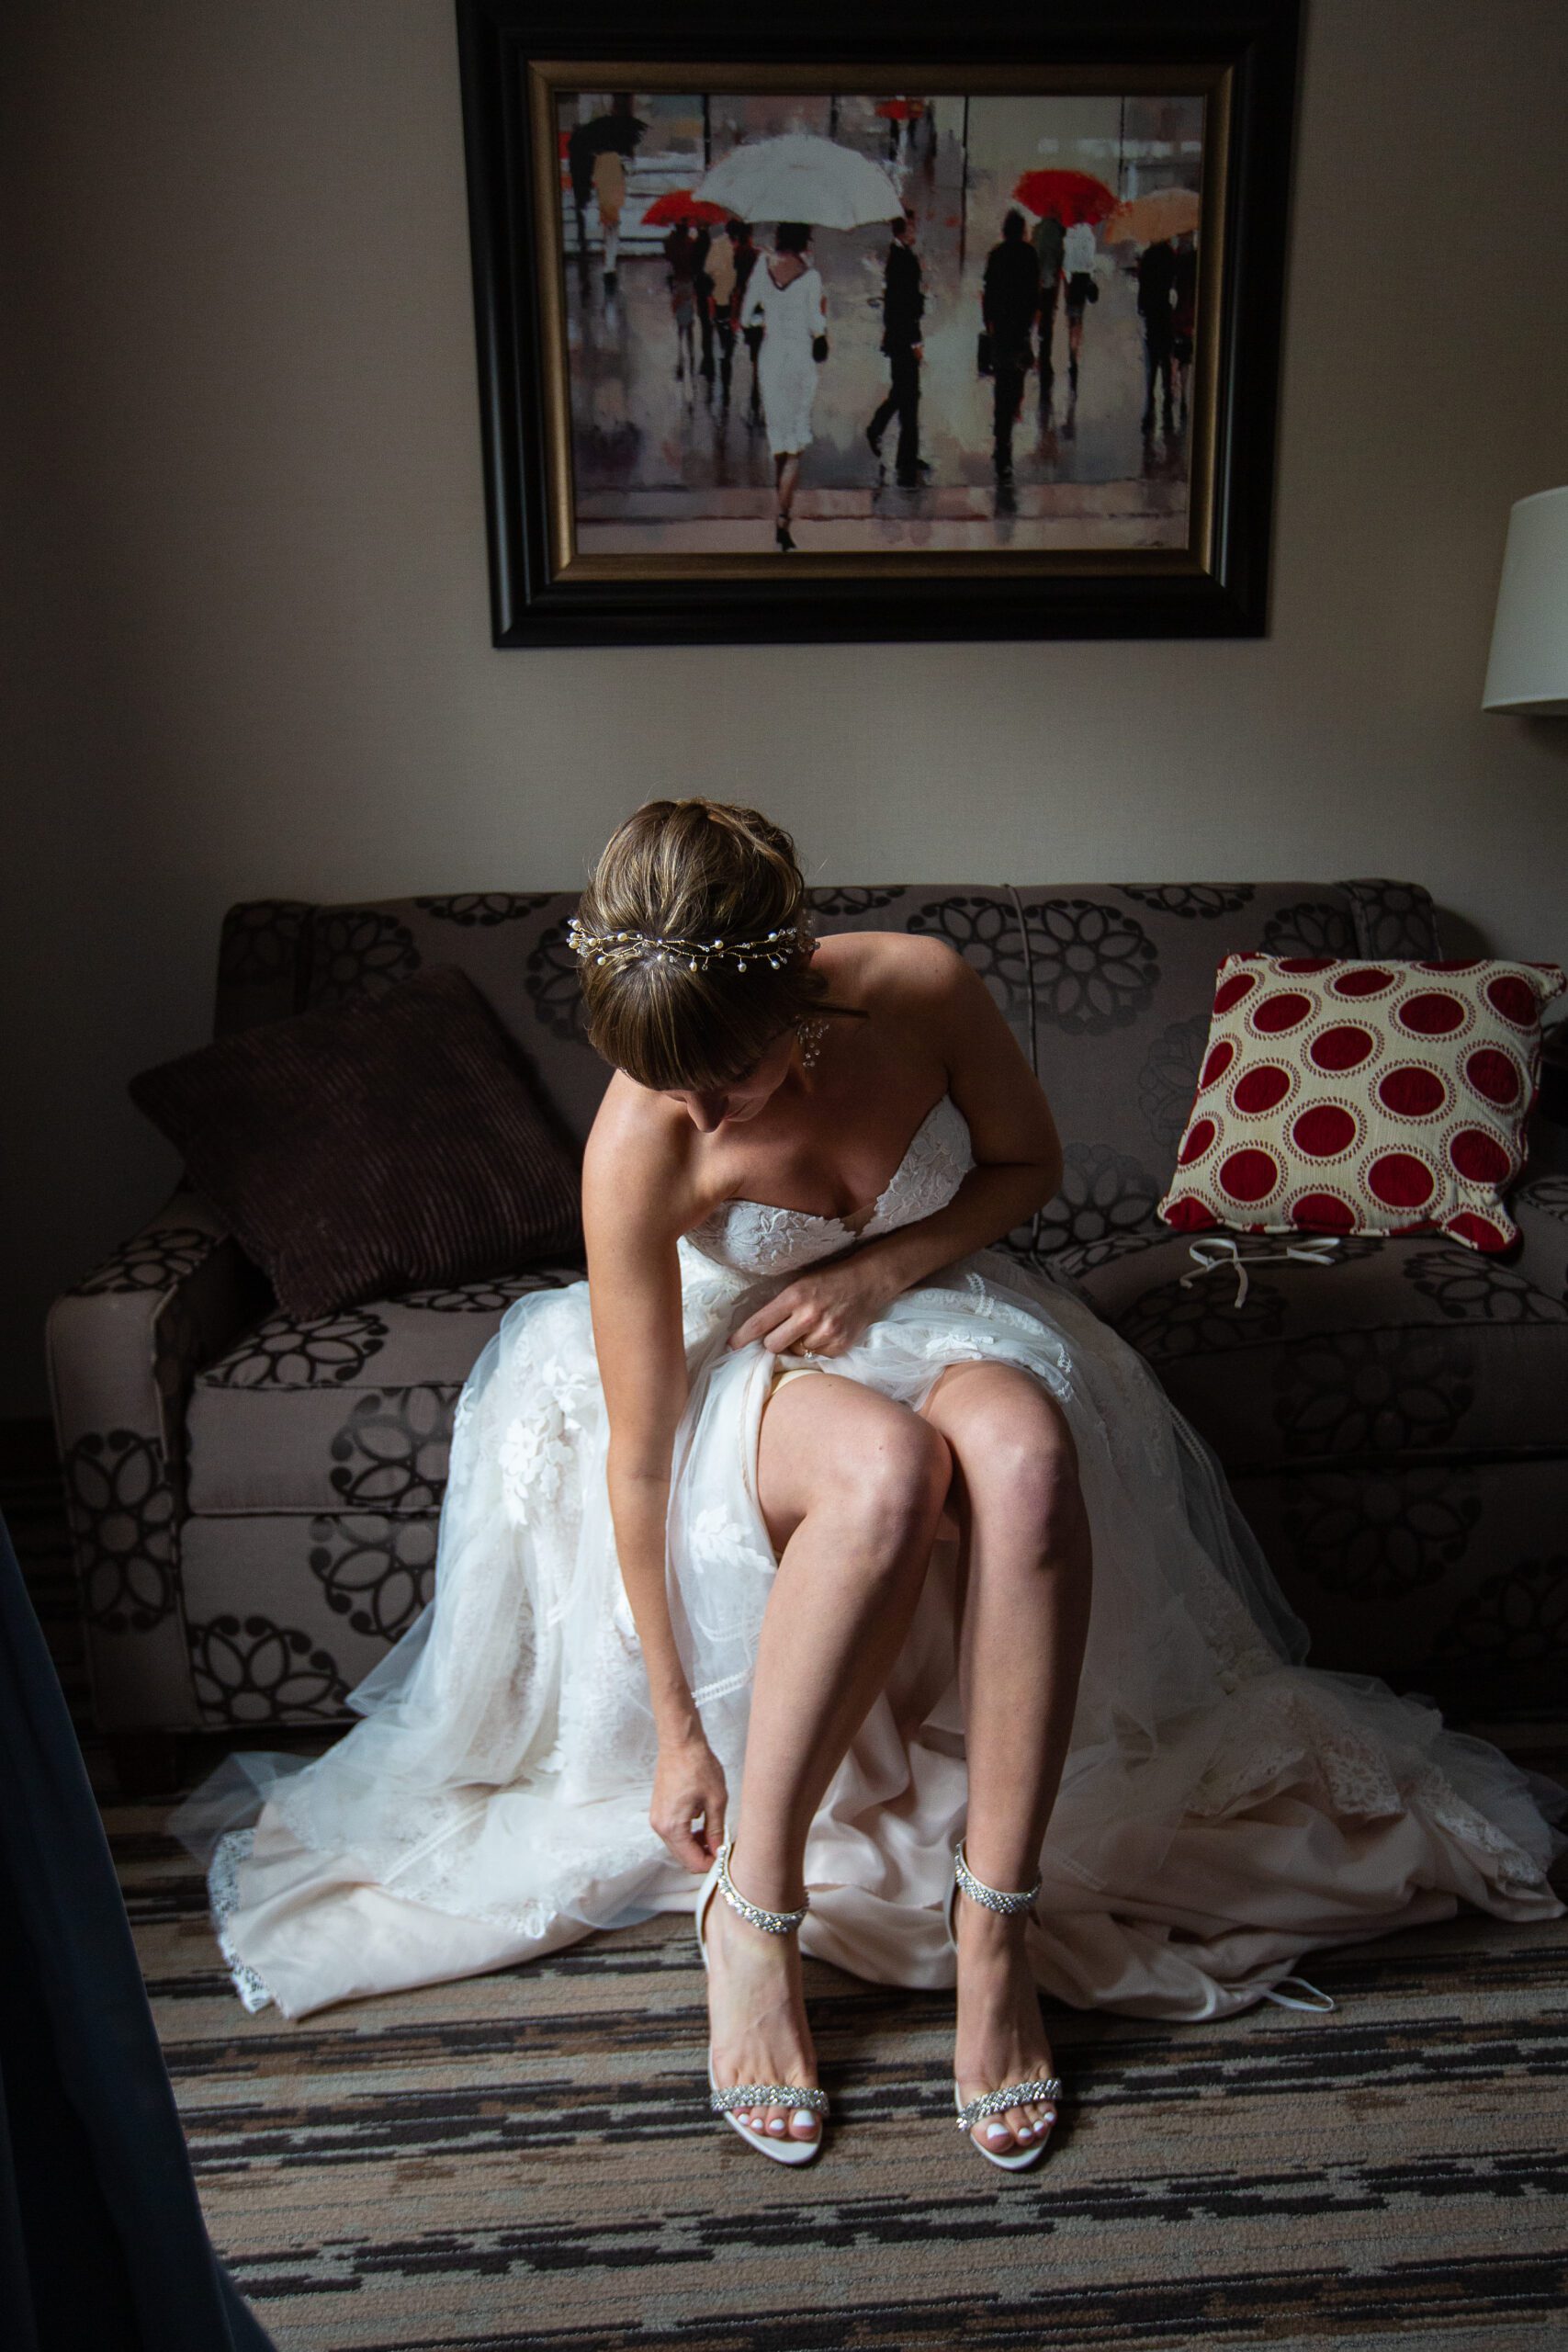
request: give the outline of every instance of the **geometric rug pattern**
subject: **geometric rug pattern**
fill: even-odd
[[[1339,2005],[1318,2016],[1267,2005],[1233,2019],[1185,2026],[1045,2006],[1064,2098],[1047,2156],[1017,2178],[985,2165],[951,2122],[951,1996],[877,1987],[807,1962],[807,1996],[835,2119],[818,2162],[793,2173],[753,2154],[705,2109],[703,1977],[686,1921],[665,1917],[509,1971],[331,2009],[295,2024],[243,2011],[217,1962],[196,1866],[163,1835],[161,1807],[117,1805],[107,1813],[116,1858],[212,2236],[282,2352],[450,2346],[585,2352],[804,2352],[1057,2345],[1124,2348],[1410,2346],[1563,2352],[1568,2330],[1568,1920],[1510,1927],[1479,1913],[1314,1956],[1308,1973]],[[1562,1727],[1516,1725],[1510,1746],[1541,1768],[1568,1771]]]

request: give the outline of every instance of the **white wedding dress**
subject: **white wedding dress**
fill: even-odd
[[[1041,1860],[1044,1883],[1031,1947],[1039,1984],[1068,2004],[1182,2020],[1222,2016],[1266,1998],[1303,1953],[1452,1916],[1461,1900],[1517,1921],[1562,1914],[1545,1874],[1564,1848],[1562,1792],[1372,1677],[1307,1668],[1305,1628],[1290,1611],[1204,1444],[1171,1407],[1146,1364],[1075,1292],[988,1248],[949,1264],[896,1300],[831,1368],[917,1407],[945,1365],[978,1358],[1027,1368],[1062,1406],[1075,1437],[1094,1540],[1092,1612],[1068,1758]],[[697,1881],[671,1860],[647,1820],[655,1744],[637,1641],[620,1580],[605,1487],[606,1423],[584,1281],[516,1300],[475,1364],[458,1403],[431,1604],[350,1701],[364,1718],[322,1757],[233,1756],[172,1823],[209,1864],[215,1927],[242,1999],[298,2018],[327,2004],[519,1962],[603,1928],[693,1905]],[[753,1658],[776,1564],[755,1490],[759,1421],[778,1357],[728,1336],[784,1278],[858,1238],[842,1220],[734,1201],[679,1243],[690,1394],[675,1438],[667,1528],[671,1600],[686,1669],[739,1818]],[[874,1980],[928,1988],[953,1981],[943,1911],[966,1799],[953,1607],[953,1542],[942,1539],[896,1668],[830,1785],[807,1848],[804,1950]],[[947,1094],[924,1119],[861,1234],[902,1227],[945,1205],[973,1161],[965,1119]]]

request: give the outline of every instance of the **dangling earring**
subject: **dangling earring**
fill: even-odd
[[[796,1024],[796,1035],[800,1044],[802,1066],[808,1069],[815,1065],[819,1056],[822,1040],[829,1025],[826,1017],[809,1017]]]

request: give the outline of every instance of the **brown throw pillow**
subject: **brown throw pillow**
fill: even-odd
[[[378,996],[256,1025],[137,1075],[129,1094],[183,1155],[191,1180],[228,1220],[240,1245],[265,1272],[280,1302],[296,1318],[320,1316],[349,1304],[413,1287],[509,1272],[547,1258],[581,1254],[580,1183],[571,1153],[543,1115],[515,1048],[475,985],[456,967],[433,967]]]

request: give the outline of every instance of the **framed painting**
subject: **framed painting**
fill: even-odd
[[[790,4],[754,20],[699,0],[674,12],[595,0],[564,12],[530,0],[457,0],[494,642],[500,646],[647,642],[1261,634],[1264,628],[1299,0],[1045,0],[1036,7]]]

